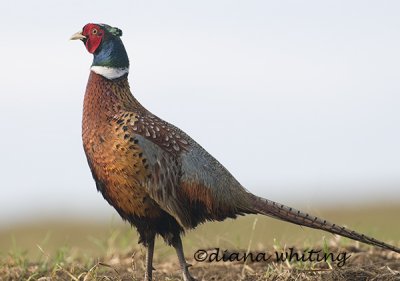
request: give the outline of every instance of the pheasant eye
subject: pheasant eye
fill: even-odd
[[[92,32],[92,34],[95,34],[93,35],[97,34],[97,29],[93,29]]]

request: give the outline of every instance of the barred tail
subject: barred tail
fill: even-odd
[[[329,222],[327,221],[287,206],[251,194],[250,196],[254,203],[254,210],[258,213],[278,219],[299,225],[322,230],[342,236],[368,244],[376,246],[399,253],[400,253],[400,248],[394,246],[383,242],[371,237],[364,235]]]

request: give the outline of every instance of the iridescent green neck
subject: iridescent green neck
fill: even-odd
[[[115,37],[109,38],[105,37],[102,42],[98,49],[94,54],[94,58],[93,61],[92,66],[101,66],[113,68],[129,68],[129,60],[124,45],[119,37]]]

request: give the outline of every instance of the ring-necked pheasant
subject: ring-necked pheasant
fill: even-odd
[[[140,237],[139,242],[147,247],[145,280],[152,280],[152,264],[155,235],[161,235],[168,244],[173,246],[176,250],[184,280],[195,280],[190,276],[184,256],[180,235],[187,229],[191,229],[206,221],[220,221],[246,214],[261,214],[292,223],[322,230],[400,253],[400,249],[396,247],[287,206],[251,194],[213,157],[183,131],[152,114],[137,101],[130,91],[128,80],[129,60],[125,49],[120,37],[123,33],[120,29],[103,24],[86,24],[82,31],[73,35],[70,39],[83,41],[87,49],[94,57],[84,99],[82,134],[85,153],[97,187],[107,201],[116,209],[123,219],[128,221],[137,228]]]

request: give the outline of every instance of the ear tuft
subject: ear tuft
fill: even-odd
[[[119,36],[118,37],[122,36],[122,30],[118,28],[114,27],[111,27],[109,30],[109,32],[115,36]]]
[[[116,27],[113,27],[106,24],[98,24],[101,26],[110,33],[114,36],[118,36],[118,37],[122,36],[122,30]]]

